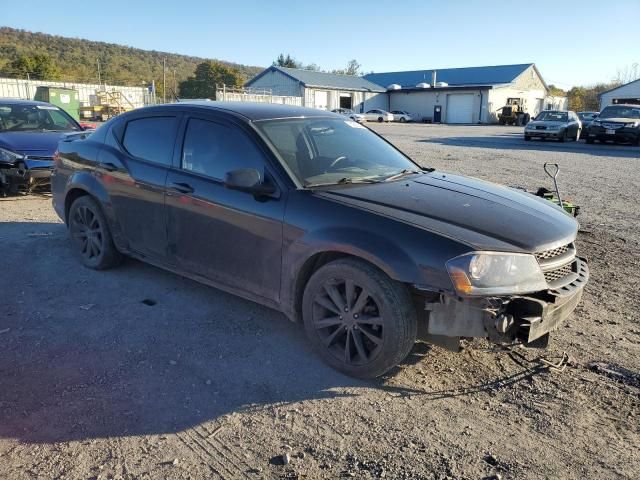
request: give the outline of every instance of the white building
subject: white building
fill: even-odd
[[[272,66],[268,68],[246,83],[245,87],[252,89],[266,90],[276,96],[301,97],[302,106],[327,110],[332,110],[336,108],[349,108],[359,112],[375,108],[389,109],[388,100],[386,89],[361,77],[348,75],[340,75],[313,71]]]
[[[526,112],[533,116],[546,109],[567,109],[566,98],[550,97],[548,87],[534,64],[520,64],[496,66],[424,70],[365,74],[366,79],[387,88],[389,96],[389,110],[407,110],[416,120],[429,119],[435,122],[452,123],[494,123],[498,121],[498,115],[502,107],[506,105],[509,99],[519,99],[524,106]]]
[[[607,106],[614,104],[635,104],[640,105],[640,79],[638,79],[618,87],[604,92],[600,94],[600,110]]]

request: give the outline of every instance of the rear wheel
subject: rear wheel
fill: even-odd
[[[82,196],[75,200],[69,209],[69,232],[76,251],[84,265],[90,268],[98,270],[105,269],[115,266],[121,262],[122,256],[116,249],[112,239],[106,219],[101,209],[95,200],[88,196]]]
[[[348,375],[360,378],[372,378],[382,375],[398,364],[408,355],[416,340],[417,328],[416,312],[409,293],[403,285],[394,281],[373,266],[355,259],[346,259],[332,262],[322,267],[313,274],[306,287],[303,298],[303,316],[306,333],[314,347],[323,359],[334,368]]]

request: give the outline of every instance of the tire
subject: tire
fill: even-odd
[[[306,333],[314,348],[326,363],[347,375],[359,378],[374,378],[384,374],[404,360],[411,350],[416,340],[417,330],[417,315],[408,290],[401,284],[391,279],[375,267],[356,259],[341,259],[324,265],[312,275],[305,288],[302,305],[303,319]]]
[[[381,123],[384,121],[383,117],[378,117],[378,122]]]
[[[561,143],[562,143],[566,142],[568,138],[566,129],[564,132],[563,130],[562,136],[557,140]]]
[[[406,118],[404,117],[400,117],[399,123],[400,121],[400,123],[404,123],[406,122]]]
[[[527,135],[525,135],[524,138],[525,141],[531,141],[531,136]]]
[[[589,144],[594,144],[595,140],[594,138],[590,137],[587,136],[586,139],[586,143]]]
[[[75,200],[69,209],[68,227],[74,249],[85,267],[97,270],[107,269],[118,265],[122,260],[122,254],[115,248],[106,218],[97,202],[89,196],[82,196]]]

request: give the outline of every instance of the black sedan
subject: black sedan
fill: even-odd
[[[623,143],[629,143],[640,146],[640,105],[630,105],[618,104],[605,107],[596,119],[591,122],[588,129],[588,134],[586,138],[587,143],[593,143],[597,140],[603,143],[609,141]]]
[[[88,268],[103,269],[117,265],[125,254],[283,311],[291,320],[303,322],[310,341],[329,364],[351,376],[372,377],[383,374],[403,360],[415,343],[419,323],[427,340],[456,350],[460,337],[487,337],[494,342],[544,346],[550,334],[576,307],[588,277],[587,263],[576,255],[577,222],[554,204],[520,191],[473,179],[420,167],[380,136],[343,116],[312,109],[261,104],[207,102],[150,107],[123,114],[106,123],[87,138],[61,142],[52,180],[54,208],[66,223],[79,258]]]

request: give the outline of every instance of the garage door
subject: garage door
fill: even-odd
[[[314,94],[314,104],[315,108],[325,110],[327,110],[328,100],[328,96],[326,91],[315,91]]]
[[[454,94],[448,95],[446,119],[446,123],[473,123],[473,116],[474,94]]]

